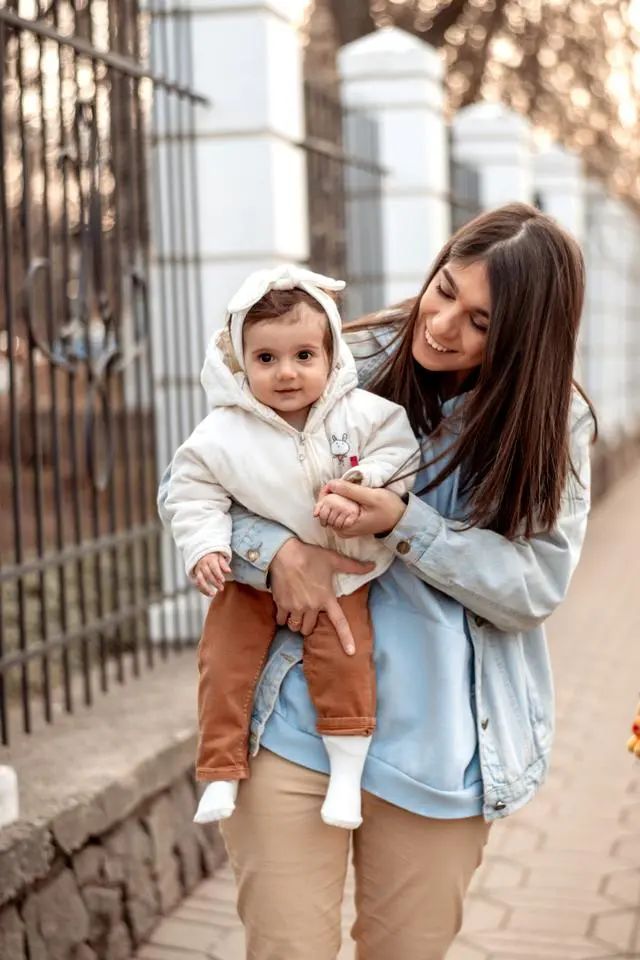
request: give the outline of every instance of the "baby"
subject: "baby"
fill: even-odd
[[[326,615],[321,614],[316,629],[305,639],[303,667],[317,715],[317,728],[327,751],[331,776],[321,814],[327,824],[354,830],[361,823],[360,780],[375,724],[375,679],[368,605],[368,583],[391,565],[394,556],[372,536],[338,541],[333,530],[349,527],[358,517],[359,506],[332,493],[318,498],[325,483],[337,477],[375,487],[387,485],[402,495],[411,488],[410,475],[419,463],[419,448],[403,408],[357,387],[356,363],[341,336],[341,318],[331,293],[344,288],[344,283],[289,265],[252,273],[229,303],[228,325],[211,339],[201,376],[212,410],[175,454],[165,508],[189,576],[212,597],[199,646],[199,744],[196,771],[199,780],[208,781],[195,816],[196,823],[220,820],[233,813],[239,781],[249,775],[247,746],[253,693],[277,627],[272,595],[226,580],[230,577],[231,499],[257,515],[281,523],[305,543],[340,549],[344,555],[376,563],[371,573],[335,576],[336,593],[357,644],[354,656],[346,656]]]

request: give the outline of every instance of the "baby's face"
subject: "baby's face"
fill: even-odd
[[[320,398],[325,388],[330,370],[330,360],[327,348],[327,331],[328,321],[324,313],[300,303],[294,314],[250,324],[244,334],[244,353],[245,367],[251,391],[258,400],[278,412],[286,419],[288,415],[307,409]]]

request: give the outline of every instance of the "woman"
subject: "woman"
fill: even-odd
[[[353,932],[359,960],[442,960],[461,923],[463,897],[481,857],[491,821],[518,809],[534,795],[546,772],[553,729],[552,682],[542,623],[564,597],[581,550],[588,510],[589,448],[594,426],[589,407],[571,382],[584,285],[582,257],[576,244],[553,221],[526,205],[514,204],[483,215],[461,229],[444,248],[417,299],[355,325],[353,344],[363,385],[405,406],[423,448],[424,464],[412,494],[404,499],[387,490],[365,490],[338,481],[330,487],[361,505],[360,517],[348,534],[375,534],[398,559],[372,587],[369,607],[375,632],[379,726],[365,766],[362,826],[353,835],[357,917]],[[247,935],[247,955],[254,960],[335,960],[340,941],[340,910],[350,837],[322,823],[319,814],[326,783],[326,763],[301,667],[304,634],[311,632],[318,614],[330,616],[347,650],[352,642],[332,595],[332,573],[353,568],[353,561],[294,540],[286,530],[237,510],[234,517],[235,576],[257,586],[269,579],[281,629],[259,684],[253,710],[251,779],[241,785],[236,812],[223,831],[239,887],[238,907]]]

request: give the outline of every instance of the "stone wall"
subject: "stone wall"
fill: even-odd
[[[191,822],[196,801],[195,786],[190,774],[185,774],[171,786],[141,803],[124,821],[103,834],[86,836],[83,830],[46,828],[20,822],[0,832],[0,959],[5,960],[128,960],[137,946],[145,941],[161,916],[172,909],[204,877],[212,874],[225,857],[218,829],[198,827]]]

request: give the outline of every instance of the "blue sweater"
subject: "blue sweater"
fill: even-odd
[[[384,575],[372,583],[369,606],[374,630],[377,683],[377,725],[363,775],[363,789],[410,811],[434,818],[458,818],[481,814],[483,794],[473,701],[473,653],[462,604],[422,582],[398,559]],[[299,637],[283,629],[278,635],[258,687],[252,725],[252,752],[262,745],[282,757],[314,770],[328,772],[327,755],[315,728],[315,714],[302,669],[302,645]],[[422,498],[446,517],[454,518],[460,514],[457,472]],[[443,460],[422,470],[415,487],[418,492],[442,467]],[[423,454],[426,461],[442,450],[447,440],[428,443]],[[449,401],[442,412],[450,413],[456,401]]]

